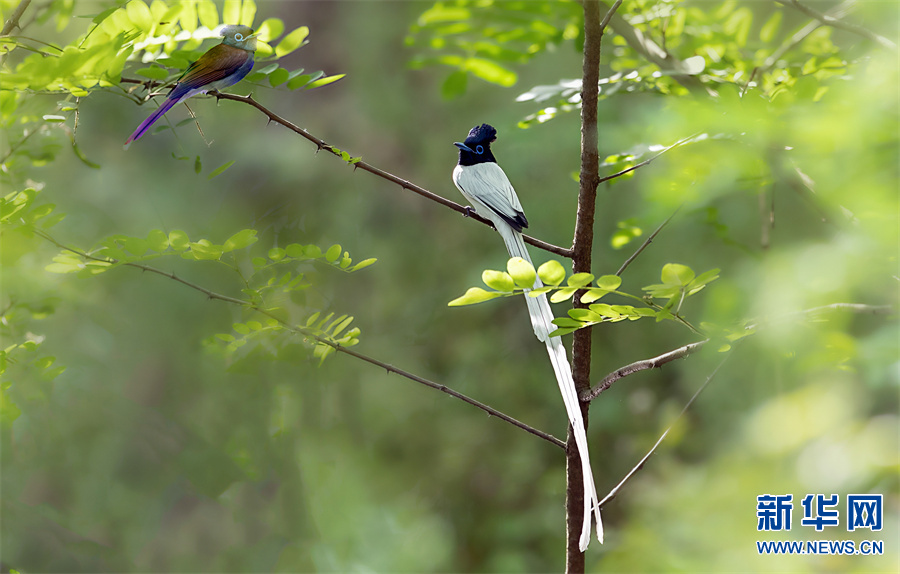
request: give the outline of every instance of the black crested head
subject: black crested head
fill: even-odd
[[[496,160],[491,151],[490,144],[495,141],[497,132],[495,128],[488,124],[482,124],[479,126],[473,127],[469,132],[467,137],[464,142],[457,142],[453,143],[459,148],[459,165],[468,166],[491,162],[496,163]]]

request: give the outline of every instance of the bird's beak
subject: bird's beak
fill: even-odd
[[[473,150],[464,143],[460,142],[454,142],[453,146],[454,145],[460,149],[461,150],[466,151],[471,153],[475,153],[474,150]]]

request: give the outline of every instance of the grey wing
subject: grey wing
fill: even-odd
[[[505,173],[496,163],[491,162],[468,166],[455,173],[455,182],[464,194],[483,204],[500,217],[514,229],[519,231],[529,226],[516,193]]]

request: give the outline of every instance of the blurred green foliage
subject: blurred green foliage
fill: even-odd
[[[662,354],[699,338],[677,321],[638,321],[625,312],[675,311],[708,334],[735,344],[711,384],[669,433],[659,450],[604,509],[608,541],[587,551],[592,571],[896,571],[900,563],[897,285],[900,131],[897,54],[866,38],[815,21],[786,5],[732,1],[625,2],[603,38],[600,151],[609,180],[600,187],[593,277],[571,275],[534,249],[537,268],[497,270],[507,258],[494,232],[354,168],[361,159],[452,199],[453,142],[481,121],[499,127],[495,153],[519,192],[534,235],[561,246],[571,241],[579,163],[579,120],[580,96],[582,10],[576,2],[319,3],[315,2],[104,2],[57,0],[31,5],[11,35],[0,38],[0,281],[0,481],[0,550],[4,566],[22,571],[557,571],[563,559],[563,454],[540,440],[388,372],[330,351],[316,337],[356,343],[359,351],[458,390],[559,437],[567,422],[549,366],[533,337],[519,292],[537,272],[561,303],[590,283],[594,314],[557,318],[594,325],[593,381],[631,362]],[[619,381],[592,403],[589,433],[599,492],[608,492],[641,458],[724,357],[720,343],[681,361]],[[211,29],[222,22],[254,24],[271,52],[261,48],[255,74],[234,88],[340,148],[338,162],[245,104],[198,97],[166,114],[169,122],[124,153],[120,144],[145,115],[143,90],[163,87],[210,45]],[[885,529],[879,533],[799,528],[777,534],[756,531],[757,494],[884,493]],[[756,539],[884,539],[884,556],[758,556]],[[889,2],[814,7],[897,40],[898,7]],[[480,279],[497,292],[488,303],[458,309],[445,304]],[[614,274],[653,229],[680,210],[617,281]],[[338,78],[303,68],[346,71],[343,81],[314,91]],[[0,0],[4,22],[19,2]],[[635,286],[658,298],[647,305]],[[865,304],[863,313],[833,303]]]

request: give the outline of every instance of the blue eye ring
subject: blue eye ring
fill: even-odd
[[[483,154],[484,150],[483,146],[479,145],[477,145],[475,149],[475,152],[480,155],[481,154]]]
[[[239,42],[244,40],[244,36],[242,34],[238,33],[236,33],[234,39]]]

